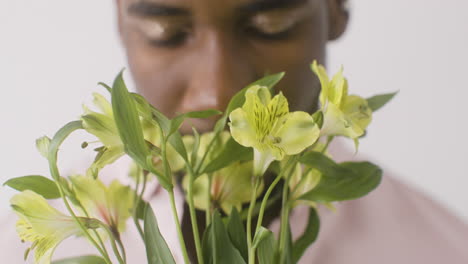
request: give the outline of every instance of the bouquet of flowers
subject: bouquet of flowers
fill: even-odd
[[[388,102],[395,94],[384,94],[365,99],[359,96],[348,94],[348,83],[341,70],[330,79],[323,67],[315,62],[310,66],[321,82],[320,108],[312,114],[300,111],[290,112],[287,99],[281,92],[275,93],[273,88],[283,77],[283,73],[266,76],[241,90],[233,97],[225,111],[209,110],[185,113],[170,119],[147,102],[142,96],[128,91],[120,72],[111,87],[101,83],[111,95],[111,103],[101,94],[94,94],[94,102],[99,112],[85,108],[80,120],[68,123],[51,138],[44,136],[36,141],[39,152],[48,160],[51,178],[35,175],[10,179],[5,184],[19,191],[11,200],[11,207],[19,217],[16,227],[22,241],[32,242],[24,257],[34,250],[34,263],[50,263],[55,248],[64,240],[71,236],[82,236],[98,250],[99,256],[82,256],[61,260],[54,263],[111,263],[114,258],[121,264],[127,263],[124,242],[120,237],[131,217],[145,245],[148,263],[175,263],[172,253],[161,234],[152,207],[142,198],[148,181],[155,179],[170,197],[172,213],[185,263],[224,263],[243,264],[297,263],[307,248],[316,240],[319,229],[319,217],[316,209],[320,204],[332,209],[334,202],[356,199],[366,195],[380,184],[382,173],[381,168],[369,162],[352,162],[336,163],[327,152],[328,146],[337,135],[353,139],[357,151],[359,140],[365,133],[374,112]],[[95,160],[83,175],[63,176],[57,168],[58,150],[64,140],[76,130],[84,130],[98,139]],[[196,255],[190,260],[175,204],[174,191],[177,181],[181,183],[190,214]],[[128,187],[116,180],[106,186],[99,177],[102,169],[124,155],[128,155],[134,162],[129,172],[135,183]],[[289,218],[291,210],[299,204],[310,206],[308,223],[302,235],[293,242],[291,236]],[[194,127],[192,135],[182,135],[178,129],[187,118],[208,118],[216,115],[220,117],[212,131],[200,134]],[[265,213],[275,201],[281,204],[279,235],[275,234],[265,226]],[[200,230],[195,210],[203,210],[206,215],[206,226]],[[51,199],[61,199],[66,209],[63,213],[50,205]]]

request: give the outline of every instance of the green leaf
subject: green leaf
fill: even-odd
[[[203,169],[201,174],[206,173],[210,173],[216,171],[225,167],[237,161],[244,161],[253,159],[253,152],[252,148],[247,148],[242,146],[238,143],[231,137],[226,143],[223,149],[217,157],[216,157]]]
[[[314,208],[310,208],[309,213],[308,222],[306,228],[303,233],[293,244],[293,248],[292,252],[293,258],[293,263],[297,263],[303,255],[305,251],[309,248],[309,246],[315,242],[318,236],[320,225],[320,220],[316,210]]]
[[[173,257],[166,242],[162,236],[158,227],[158,224],[152,209],[148,204],[145,211],[144,223],[144,227],[145,245],[147,254],[148,264],[175,264]]]
[[[98,85],[102,86],[110,93],[112,93],[112,88],[108,85],[106,83],[100,82],[99,81]]]
[[[328,202],[350,200],[356,199],[366,195],[380,184],[382,176],[382,170],[377,166],[368,162],[348,162],[337,164],[323,156],[321,159],[317,159],[314,161],[322,161],[322,163],[317,162],[313,163],[310,158],[312,156],[317,156],[316,153],[308,153],[299,161],[319,170],[322,174],[321,180],[315,188],[301,196],[299,199],[321,202]]]
[[[170,122],[170,127],[169,136],[180,128],[185,119],[190,118],[208,118],[217,115],[222,114],[222,112],[218,110],[210,109],[208,110],[198,111],[194,111],[182,114],[177,116],[173,119]]]
[[[366,99],[368,103],[369,106],[373,112],[377,111],[379,109],[389,102],[398,92],[394,92],[392,93],[382,94],[373,96],[367,99]]]
[[[136,161],[143,167],[147,167],[146,161],[149,151],[147,144],[145,142],[141,125],[136,105],[132,97],[128,91],[122,77],[122,72],[120,72],[113,83],[112,96],[112,107],[116,124],[122,141],[123,142],[126,153]]]
[[[147,102],[145,98],[138,94],[132,92],[132,95],[139,108],[139,111],[142,116],[147,119],[156,122],[160,126],[163,131],[164,135],[168,135],[170,130],[171,122],[166,116]],[[181,157],[186,161],[188,160],[187,152],[180,133],[176,131],[169,137],[168,141]]]
[[[54,180],[58,180],[60,176],[57,165],[57,156],[58,150],[60,146],[67,137],[74,131],[79,129],[83,129],[82,122],[80,121],[73,121],[68,123],[56,132],[54,136],[49,145],[48,152],[48,156],[50,171],[52,176]]]
[[[173,186],[170,180],[156,170],[152,164],[151,152],[143,136],[143,130],[140,121],[137,106],[141,106],[141,101],[135,102],[135,96],[128,92],[128,91],[122,77],[122,71],[115,79],[112,90],[112,107],[116,124],[122,141],[124,145],[125,152],[136,162],[145,169],[156,175],[161,186],[166,189],[172,189]],[[141,109],[141,111],[145,113],[147,109]]]
[[[214,251],[215,249],[213,245],[213,234],[212,228],[213,230],[213,224],[209,224],[207,228],[205,229],[202,240],[202,247],[204,263],[211,264],[213,263],[213,256],[215,255]]]
[[[222,222],[220,214],[216,211],[213,215],[212,223],[213,227],[211,234],[213,247],[211,252],[213,255],[213,264],[245,264],[245,261],[238,250],[234,246],[231,242],[223,222]]]
[[[138,112],[140,116],[147,120],[151,120],[153,119],[152,112],[154,108],[148,103],[144,97],[136,93],[130,93],[136,105],[137,109]]]
[[[98,256],[88,255],[89,256],[84,256],[68,258],[55,261],[50,262],[53,264],[104,264],[106,263],[104,259]]]
[[[275,238],[273,232],[262,227],[261,226],[260,234],[255,236],[257,238],[255,239],[254,240],[254,245],[257,249],[257,253],[259,262],[259,264],[269,264],[274,263],[274,255],[276,243]]]
[[[4,184],[10,187],[19,191],[30,190],[42,196],[46,199],[56,199],[61,197],[59,190],[55,182],[43,176],[35,175],[25,176],[21,177],[13,178],[5,182]]]
[[[299,162],[309,166],[318,170],[322,173],[324,177],[338,177],[346,174],[350,172],[341,167],[334,161],[325,155],[319,152],[312,151],[307,153],[299,159]]]
[[[188,156],[187,151],[183,142],[181,134],[177,131],[173,133],[172,133],[168,140],[168,141],[180,156],[181,156],[184,161],[188,162]],[[152,111],[153,117],[161,127],[163,131],[166,135],[169,134],[170,128],[170,120],[163,114],[158,110],[152,107]]]
[[[256,232],[254,236],[253,242],[252,243],[252,247],[256,249],[258,246],[260,242],[268,236],[272,232],[266,228],[265,228],[261,226]]]
[[[138,219],[144,220],[146,209],[149,204],[145,201],[141,199],[138,200],[140,201],[137,201],[136,215]]]
[[[233,206],[227,225],[227,230],[231,241],[234,246],[240,253],[244,260],[247,262],[248,258],[248,251],[246,233],[240,216],[236,208]]]

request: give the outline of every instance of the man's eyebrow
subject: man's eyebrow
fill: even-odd
[[[255,13],[267,11],[271,10],[276,9],[290,8],[303,5],[307,3],[309,1],[307,0],[258,0],[253,2],[240,7],[239,6],[239,11],[242,12]]]
[[[167,16],[171,16],[186,15],[190,14],[189,10],[179,7],[174,7],[149,1],[140,1],[131,4],[128,8],[128,13],[132,15],[140,16],[144,17]]]

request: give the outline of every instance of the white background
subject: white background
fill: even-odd
[[[397,98],[383,110],[377,113],[368,135],[361,143],[360,154],[381,165],[388,173],[400,178],[432,196],[468,222],[468,175],[466,168],[468,161],[468,73],[468,0],[394,0],[390,1],[356,0],[352,4],[352,20],[345,36],[330,46],[329,66],[333,72],[344,63],[352,92],[367,96],[379,93],[400,90]],[[92,91],[104,91],[95,84],[100,81],[110,83],[117,72],[126,65],[116,30],[113,0],[88,0],[74,1],[52,0],[0,0],[0,183],[11,177],[33,174],[48,174],[46,161],[35,151],[34,142],[36,138],[45,134],[51,136],[60,126],[80,115],[82,102],[89,99]],[[8,209],[8,199],[14,192],[5,187],[0,187],[0,212]],[[79,167],[84,162],[70,159],[80,155],[79,148],[71,148],[67,154],[70,158],[64,167]]]

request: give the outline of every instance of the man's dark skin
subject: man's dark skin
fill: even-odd
[[[344,0],[117,0],[118,22],[121,39],[126,51],[129,67],[138,90],[147,100],[168,116],[173,116],[177,113],[208,109],[224,110],[231,97],[246,85],[269,73],[286,72],[285,78],[276,86],[288,98],[291,110],[313,111],[316,107],[320,84],[308,65],[315,59],[324,64],[326,49],[326,43],[337,38],[345,31],[349,16]],[[182,132],[191,133],[191,126],[195,126],[199,131],[211,130],[215,120],[191,120],[183,125]],[[189,218],[185,212],[182,225],[187,237],[188,248],[193,258],[194,250]],[[272,208],[262,225],[267,226],[277,214],[277,208]],[[198,217],[202,223],[205,217]]]

